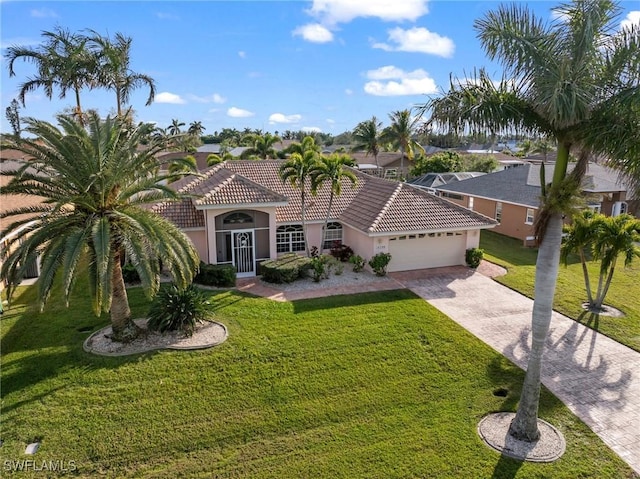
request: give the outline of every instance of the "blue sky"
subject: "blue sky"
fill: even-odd
[[[258,128],[269,132],[306,129],[338,134],[375,115],[387,126],[389,113],[419,104],[448,85],[450,72],[462,78],[476,67],[485,67],[498,79],[502,69],[485,58],[472,28],[474,20],[501,3],[489,1],[370,0],[138,2],[121,1],[101,2],[33,2],[0,0],[2,54],[10,44],[37,46],[41,41],[41,32],[59,26],[75,31],[91,28],[103,34],[121,32],[134,38],[130,65],[136,72],[148,74],[156,80],[157,94],[154,104],[144,107],[147,91],[140,89],[131,98],[137,120],[154,122],[165,128],[175,118],[186,123],[201,121],[209,134],[224,128]],[[73,97],[49,100],[41,90],[28,95],[20,115],[53,121],[55,114],[73,105]],[[1,132],[10,132],[4,109],[17,94],[18,85],[34,72],[32,65],[21,61],[15,63],[16,77],[10,78],[3,58],[1,77]],[[82,92],[83,107],[97,108],[104,115],[115,110],[115,96],[110,92],[95,90]],[[621,22],[640,22],[640,0],[622,1]],[[543,18],[552,19],[551,8],[560,2],[532,1],[527,4]]]

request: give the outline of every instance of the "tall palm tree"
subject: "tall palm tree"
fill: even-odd
[[[413,137],[417,130],[418,117],[412,118],[410,110],[404,110],[392,112],[389,116],[391,120],[391,125],[385,131],[384,135],[385,139],[401,151],[401,171],[404,172],[404,160],[405,156],[412,161],[416,150],[420,152],[424,153],[424,149]]]
[[[341,193],[343,180],[349,180],[354,188],[357,182],[357,178],[354,173],[344,167],[353,166],[353,160],[349,155],[339,154],[333,154],[329,156],[321,156],[318,163],[311,173],[311,191],[315,194],[327,182],[330,189],[329,202],[323,230],[321,245],[321,249],[323,249],[326,238],[329,219],[330,219],[334,196],[339,196]]]
[[[201,121],[194,121],[190,123],[188,130],[188,134],[199,138],[202,134],[206,128],[203,126]]]
[[[12,209],[1,216],[9,218],[26,213],[36,214],[35,218],[16,219],[3,230],[5,234],[13,233],[1,271],[2,277],[12,280],[23,276],[25,268],[40,255],[42,259],[38,290],[42,306],[49,298],[55,278],[60,271],[67,305],[73,286],[87,264],[94,312],[110,312],[114,340],[129,341],[137,336],[139,330],[132,320],[120,262],[126,257],[138,271],[145,293],[152,297],[159,289],[160,261],[169,270],[178,284],[185,286],[191,281],[198,264],[198,255],[189,239],[174,225],[142,205],[179,199],[180,195],[159,183],[167,177],[158,174],[158,163],[154,155],[165,146],[151,138],[149,125],[143,124],[132,128],[120,118],[101,120],[96,113],[89,113],[87,130],[69,116],[57,116],[61,129],[49,123],[33,119],[26,119],[26,131],[35,137],[12,140],[9,145],[30,157],[18,169],[1,172],[12,179],[0,190],[2,194],[26,194],[45,198],[38,206]],[[140,151],[141,139],[149,143]]]
[[[94,57],[89,50],[86,37],[73,33],[66,29],[57,26],[53,31],[44,31],[42,34],[45,39],[44,43],[34,49],[12,45],[8,47],[5,55],[10,76],[15,76],[14,62],[19,59],[35,64],[37,71],[36,75],[20,85],[18,98],[24,107],[26,94],[39,88],[43,88],[46,96],[51,99],[55,88],[59,89],[59,98],[64,99],[69,90],[73,91],[76,103],[74,114],[78,120],[82,121],[82,113],[80,94],[82,89],[96,87],[96,71],[97,65]]]
[[[306,220],[306,206],[307,188],[310,181],[311,175],[317,166],[318,158],[318,153],[312,148],[308,148],[301,153],[297,152],[293,153],[281,166],[279,170],[279,174],[283,183],[289,182],[295,188],[300,190],[301,206],[301,218],[306,252],[308,257],[310,254],[309,246],[307,241]]]
[[[474,23],[481,43],[490,60],[499,60],[504,66],[506,79],[496,85],[482,69],[474,82],[452,79],[450,91],[442,97],[431,100],[424,108],[432,112],[432,121],[455,131],[484,129],[507,132],[516,129],[553,138],[557,141],[556,163],[551,182],[548,186],[542,169],[543,200],[536,221],[536,235],[539,245],[536,267],[534,302],[532,317],[532,344],[523,388],[516,416],[510,427],[510,436],[532,442],[539,437],[537,423],[542,355],[549,328],[558,271],[562,230],[562,217],[585,172],[589,153],[606,156],[624,172],[635,174],[636,184],[640,184],[640,137],[636,134],[640,118],[640,30],[637,26],[616,32],[619,7],[609,0],[574,0],[556,8],[557,20],[549,23],[539,18],[524,4],[499,7]],[[572,173],[567,174],[569,155],[572,150],[580,157]]]
[[[88,41],[96,56],[99,65],[98,72],[98,79],[100,86],[115,92],[116,98],[117,115],[122,118],[123,112],[123,106],[128,103],[132,92],[139,87],[148,86],[149,93],[146,103],[147,107],[153,102],[155,94],[155,82],[150,76],[132,71],[130,67],[130,55],[132,38],[117,32],[113,40],[108,36],[103,36],[93,30],[89,30]]]
[[[373,155],[376,167],[379,168],[378,157],[381,148],[382,136],[382,123],[374,115],[371,119],[359,123],[353,131],[353,138],[356,142],[356,145],[351,149],[354,151],[358,151],[365,150],[369,154]]]
[[[181,133],[181,129],[180,128],[185,125],[185,123],[180,121],[177,119],[172,119],[172,122],[168,129],[169,134],[175,136],[180,134]]]

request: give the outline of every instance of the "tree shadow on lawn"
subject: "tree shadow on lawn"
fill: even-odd
[[[515,478],[518,473],[524,462],[524,461],[519,460],[511,458],[503,454],[501,454],[499,459],[495,466],[492,474],[491,479],[511,479]]]

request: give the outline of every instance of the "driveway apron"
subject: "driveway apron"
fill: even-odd
[[[640,354],[565,316],[554,312],[543,359],[542,382],[600,437],[613,450],[636,471],[640,474]],[[525,370],[531,338],[531,316],[533,301],[479,273],[460,266],[435,274],[426,270],[422,272],[391,273],[394,278],[493,348]]]

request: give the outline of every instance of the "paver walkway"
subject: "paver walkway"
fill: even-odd
[[[636,471],[640,474],[640,353],[635,351],[560,314],[554,312],[543,359],[542,382],[600,437],[613,450]],[[471,273],[465,267],[455,271],[435,275],[422,272],[392,273],[393,277],[483,341],[525,370],[530,342],[530,329],[533,301],[479,273]]]
[[[558,313],[554,313],[543,363],[542,382],[600,437],[614,451],[640,474],[640,354]],[[287,293],[269,288],[254,278],[238,281],[238,289],[282,301],[404,287],[410,289],[483,341],[525,370],[530,338],[532,300],[499,284],[481,273],[490,275],[494,272],[489,264],[483,264],[476,273],[463,266],[389,274],[391,281],[374,284],[353,285]]]

